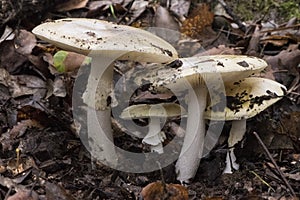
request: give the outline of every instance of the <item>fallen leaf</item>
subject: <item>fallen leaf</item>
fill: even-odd
[[[241,55],[241,51],[238,49],[227,47],[224,45],[219,45],[218,47],[214,47],[205,51],[199,53],[193,56],[197,57],[199,56],[216,55]]]
[[[161,27],[159,28],[169,29],[173,30],[178,31],[179,27],[177,22],[174,19],[174,18],[166,8],[159,5],[156,10],[154,18],[154,23],[155,27]]]
[[[177,14],[178,16],[179,14],[179,17],[187,16],[190,8],[191,2],[190,0],[172,0],[171,3],[171,5],[170,10]]]
[[[18,35],[17,36],[14,41],[16,51],[21,54],[23,55],[27,55],[31,54],[32,50],[36,45],[37,40],[36,39],[36,38],[32,33],[22,29],[23,30],[20,30]]]
[[[46,82],[36,76],[28,75],[17,75],[15,76],[11,76],[10,87],[10,91],[12,95],[13,98],[28,95],[32,95],[38,98],[39,99],[45,96],[46,92]]]
[[[87,56],[73,52],[65,51],[58,51],[53,57],[53,64],[55,68],[56,68],[58,72],[67,72],[74,71],[78,69],[82,66],[91,63],[91,58]]]
[[[3,41],[0,45],[0,52],[6,52],[0,54],[1,66],[1,67],[5,68],[8,72],[12,73],[18,71],[19,67],[20,67],[27,61],[27,57],[17,52],[15,48],[15,44],[13,40],[5,40],[7,41]]]
[[[57,184],[53,183],[47,181],[45,184],[46,190],[46,198],[49,200],[59,199],[70,200],[75,200],[62,186]]]
[[[53,86],[53,95],[54,95],[58,97],[66,97],[67,94],[65,84],[63,80],[59,77],[57,77],[54,79]]]
[[[134,1],[131,7],[130,11],[132,14],[131,13],[131,18],[129,22],[127,23],[129,24],[133,23],[146,9],[149,3],[148,1],[140,0],[138,1]]]
[[[61,12],[64,11],[68,11],[76,9],[84,8],[87,5],[88,1],[89,0],[68,0],[68,1],[61,3],[60,3],[55,7],[57,11]]]
[[[267,74],[265,77],[272,79],[272,78],[275,79],[271,76],[274,76],[276,81],[277,81],[288,87],[289,87],[289,84],[293,81],[293,77],[297,77],[299,73],[297,70],[298,70],[298,65],[300,62],[300,49],[298,49],[298,45],[290,45],[288,49],[282,51],[278,54],[274,56],[264,56],[263,59],[266,60],[269,65],[269,67],[265,70],[271,70],[272,74]]]
[[[260,43],[263,45],[272,44],[272,45],[280,47],[285,45],[289,43],[290,40],[292,40],[292,37],[287,35],[284,36],[280,35],[269,35],[271,36],[266,36],[260,39]]]
[[[188,200],[188,192],[187,188],[181,185],[177,184],[165,184],[165,185],[161,182],[159,181],[148,184],[146,187],[145,186],[142,190],[141,195],[143,196],[144,200],[167,200],[165,199],[172,200]]]
[[[206,27],[211,25],[213,21],[214,14],[211,11],[210,13],[209,6],[206,4],[200,4],[191,14],[185,21],[183,21],[181,29],[181,33],[189,37],[193,38],[197,38],[199,35],[204,29]]]
[[[7,170],[11,172],[13,175],[17,175],[20,174],[25,171],[31,168],[36,166],[34,161],[32,157],[26,156],[27,157],[14,158],[10,160],[9,161],[7,164]]]
[[[13,195],[8,197],[7,200],[39,200],[39,195],[34,191],[25,189],[23,190],[19,190]]]
[[[290,179],[297,181],[300,181],[300,172],[298,172],[294,174],[288,173],[284,173],[284,175]]]
[[[13,29],[8,26],[6,26],[4,32],[0,38],[0,45],[3,41],[8,40],[13,40],[15,36],[14,32],[13,34]]]

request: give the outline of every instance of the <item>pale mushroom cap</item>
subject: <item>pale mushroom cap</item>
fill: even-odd
[[[73,51],[87,55],[95,55],[99,54],[110,55],[112,52],[121,53],[125,54],[119,59],[163,63],[172,61],[178,57],[177,53],[173,46],[164,40],[144,30],[124,25],[118,25],[105,21],[93,19],[79,18],[65,18],[67,19],[62,19],[51,22],[44,23],[34,28],[32,31],[38,37],[63,49]]]
[[[153,83],[153,85],[157,87],[162,86],[168,86],[173,85],[172,89],[176,87],[184,90],[186,87],[185,83],[187,79],[189,83],[198,82],[202,82],[211,83],[211,81],[228,82],[235,82],[243,79],[253,74],[261,72],[266,66],[267,68],[267,64],[264,60],[254,57],[245,56],[239,55],[214,55],[212,56],[205,56],[184,58],[178,59],[182,61],[182,66],[175,68],[166,67],[165,69],[162,69],[160,65],[151,69],[149,68],[147,73],[143,72],[141,74],[137,74],[135,80],[136,84],[141,84],[144,82],[148,82]]]
[[[256,57],[253,57],[241,55],[213,55],[211,56],[206,56],[183,58],[180,60],[184,63],[181,67],[182,70],[180,76],[185,77],[193,76],[196,73],[200,74],[205,81],[209,81],[212,76],[216,76],[214,75],[219,72],[224,82],[231,82],[234,80],[239,80],[261,71],[269,65],[263,60]]]
[[[173,103],[161,103],[159,104],[143,104],[133,105],[126,108],[122,112],[120,117],[123,119],[139,119],[143,118],[160,117],[168,117],[185,116],[187,113],[185,109],[181,106],[179,104]]]
[[[279,83],[269,79],[254,77],[249,77],[251,78],[246,78],[242,81],[233,83],[225,84],[226,94],[226,104],[225,111],[219,106],[220,101],[215,101],[214,105],[208,104],[207,108],[204,115],[206,119],[217,120],[224,120],[224,111],[225,115],[225,120],[236,120],[247,119],[253,117],[282,98],[286,91],[286,87]],[[224,94],[219,94],[224,96],[219,99],[225,99]]]

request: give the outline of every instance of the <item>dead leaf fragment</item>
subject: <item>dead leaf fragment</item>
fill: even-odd
[[[16,193],[13,195],[7,198],[7,200],[39,200],[39,196],[35,191],[24,189],[25,190],[20,190]]]
[[[58,51],[53,57],[53,64],[56,69],[60,72],[68,72],[75,71],[81,67],[82,66],[91,63],[91,58],[87,56],[73,52],[65,51]]]
[[[14,176],[15,175],[19,174],[27,170],[32,167],[36,166],[34,161],[33,158],[29,157],[22,157],[20,158],[14,158],[9,161],[7,165],[7,170],[11,172]]]
[[[216,55],[240,55],[241,53],[242,52],[238,49],[234,49],[234,48],[227,47],[224,45],[219,45],[218,47],[214,47],[206,51],[201,52],[193,56],[197,57],[199,56]]]
[[[142,190],[141,195],[143,196],[144,200],[166,200],[164,199],[173,200],[188,200],[188,192],[187,188],[181,185],[177,184],[165,184],[159,181],[158,182],[154,182],[149,184],[145,187]]]
[[[6,26],[4,32],[0,38],[0,43],[1,43],[6,40],[10,40],[14,39],[15,35],[13,32],[13,29],[8,26]]]
[[[159,27],[167,29],[169,29],[177,31],[179,29],[178,24],[174,19],[174,17],[170,15],[170,12],[165,8],[161,6],[158,6],[156,10],[155,16],[154,19],[154,23],[155,27]]]
[[[61,3],[56,6],[56,10],[59,12],[66,11],[68,11],[76,9],[84,8],[88,2],[88,0],[70,0],[68,1],[67,1],[63,3]]]
[[[18,70],[22,65],[24,63],[27,61],[27,57],[21,54],[16,51],[14,41],[10,40],[5,40],[7,41],[3,41],[0,45],[0,52],[6,52],[0,54],[1,66],[1,67],[5,68],[8,72],[14,72]]]
[[[187,16],[188,14],[188,12],[190,8],[191,1],[189,0],[172,0],[171,2],[171,6],[170,10],[172,11],[181,17],[183,16]]]
[[[32,33],[22,29],[17,36],[14,41],[15,47],[17,52],[23,55],[27,55],[31,54],[32,50],[36,45],[37,40],[36,39],[36,38]]]
[[[66,190],[61,186],[57,184],[49,182],[47,182],[45,183],[46,191],[46,199],[57,199],[72,200],[76,200],[69,194],[68,194]]]
[[[192,38],[197,38],[199,34],[203,31],[206,26],[210,26],[212,24],[214,15],[211,11],[210,13],[209,6],[206,4],[200,4],[185,21],[183,21],[181,29],[181,33]]]

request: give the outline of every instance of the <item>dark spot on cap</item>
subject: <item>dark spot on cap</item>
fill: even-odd
[[[167,53],[171,58],[173,56],[172,52],[168,50],[165,49],[164,52]]]
[[[96,34],[93,32],[89,31],[85,33],[88,34],[86,35],[93,37],[95,37]]]
[[[112,100],[111,96],[108,96],[106,100],[107,107],[109,107],[111,105],[112,101]]]
[[[175,68],[176,69],[182,66],[182,64],[183,64],[181,60],[178,59],[166,65],[168,67]]]
[[[218,62],[217,65],[224,67],[225,67],[223,63],[222,62]]]
[[[242,62],[237,62],[237,64],[243,67],[249,67],[249,64],[245,61],[240,61]]]

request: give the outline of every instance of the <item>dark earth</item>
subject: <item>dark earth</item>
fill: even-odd
[[[228,1],[225,7],[226,15],[214,14],[213,10],[219,1],[199,1],[177,0],[164,1],[128,0],[97,1],[81,0],[28,1],[4,0],[0,3],[0,37],[9,26],[12,32],[0,39],[0,200],[5,199],[11,200],[22,199],[30,200],[41,199],[53,200],[64,199],[142,199],[141,192],[148,184],[160,181],[164,181],[147,190],[148,195],[143,199],[184,199],[187,190],[189,199],[221,200],[230,199],[248,199],[253,200],[268,199],[295,200],[300,198],[300,66],[299,1]],[[277,81],[287,86],[287,93],[281,100],[247,122],[247,130],[244,139],[235,146],[235,150],[240,168],[232,174],[222,174],[225,167],[225,159],[228,148],[227,140],[231,124],[226,122],[218,142],[211,152],[201,160],[200,166],[194,179],[186,186],[171,185],[180,183],[176,180],[175,162],[169,166],[157,171],[142,174],[128,173],[114,170],[92,159],[78,136],[78,128],[84,120],[74,121],[72,114],[72,89],[77,73],[77,69],[67,73],[58,73],[53,66],[53,55],[60,49],[36,38],[30,31],[36,26],[48,20],[53,20],[68,17],[80,17],[100,19],[141,28],[154,26],[172,29],[182,33],[186,37],[177,43],[168,38],[182,56],[218,54],[244,54],[265,59],[270,66],[260,75]],[[132,152],[148,152],[150,147],[142,144],[141,139],[127,134],[117,120],[113,120],[114,141],[116,146]],[[149,92],[147,88],[141,88],[132,95],[131,102],[177,102],[172,93],[162,94]],[[141,65],[133,62],[116,62],[114,79],[117,80],[134,65]],[[166,123],[163,129],[168,137],[165,146],[174,136],[173,125],[184,119],[176,119]],[[238,97],[225,97],[230,99],[231,106],[238,106]],[[168,66],[178,68],[182,64],[175,61]],[[78,74],[78,79],[86,80],[86,74]],[[138,120],[137,124],[147,125],[147,120]],[[236,3],[240,5],[240,11],[235,8]],[[236,28],[232,28],[231,23],[235,23]],[[126,102],[120,102],[120,106],[124,106]],[[260,102],[265,99],[253,99]]]

